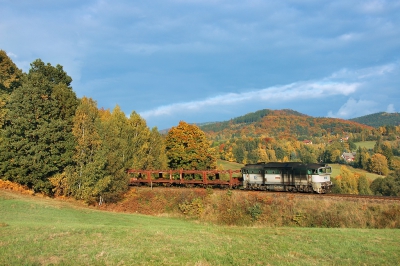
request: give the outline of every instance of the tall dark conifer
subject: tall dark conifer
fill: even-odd
[[[72,79],[65,73],[60,65],[54,67],[49,64],[44,64],[40,59],[32,62],[30,72],[23,78],[22,85],[13,91],[6,106],[7,112],[2,133],[3,140],[1,144],[0,159],[0,174],[7,179],[26,185],[38,191],[50,192],[51,185],[47,178],[63,171],[65,167],[73,162],[72,157],[74,145],[74,139],[72,133],[72,120],[78,101],[75,94],[70,86]]]

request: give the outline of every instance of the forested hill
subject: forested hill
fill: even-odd
[[[203,130],[207,132],[212,131],[220,131],[231,128],[233,124],[234,125],[243,125],[255,123],[260,121],[266,116],[275,115],[279,114],[285,116],[285,115],[290,116],[303,116],[307,117],[307,115],[302,114],[296,111],[288,109],[278,110],[263,109],[255,112],[249,113],[239,117],[234,118],[228,121],[208,123],[196,124]]]
[[[356,118],[349,120],[359,123],[375,127],[386,126],[386,125],[393,126],[399,126],[400,124],[400,113],[394,113],[378,112],[380,113],[376,113]]]
[[[279,136],[292,136],[298,138],[303,137],[322,136],[330,134],[358,133],[365,129],[371,130],[373,127],[352,121],[333,118],[318,118],[305,115],[295,111],[286,109],[282,110],[274,110],[264,109],[259,111],[235,118],[228,121],[212,123],[205,125],[200,125],[200,128],[212,139],[227,139],[242,136],[268,136],[272,137]]]

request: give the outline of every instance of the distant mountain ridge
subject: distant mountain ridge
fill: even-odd
[[[248,124],[255,123],[261,121],[265,117],[271,115],[285,115],[302,116],[307,117],[309,116],[290,109],[275,110],[267,109],[263,109],[257,111],[245,114],[245,115],[234,118],[227,121],[201,123],[195,124],[206,131],[210,128],[221,130],[228,128],[230,125],[235,124],[233,125]]]
[[[242,134],[248,134],[252,136],[258,136],[262,135],[275,136],[287,134],[291,134],[294,136],[317,136],[329,132],[330,134],[348,132],[359,132],[364,129],[371,129],[386,125],[395,126],[400,125],[400,113],[391,113],[381,112],[347,120],[343,119],[323,117],[314,117],[289,109],[276,110],[266,109],[256,111],[225,121],[216,122],[194,123],[198,126],[209,136],[213,139],[216,135],[233,136],[238,136]],[[165,129],[159,132],[166,135],[170,129]]]
[[[234,118],[228,121],[212,123],[208,123],[198,126],[212,139],[227,139],[244,135],[257,137],[260,136],[282,136],[305,137],[320,136],[332,134],[358,133],[365,129],[370,131],[374,127],[353,121],[335,118],[313,117],[306,115],[290,109],[276,110],[264,109],[255,112],[249,113],[239,117]]]
[[[369,115],[363,116],[356,118],[350,119],[348,120],[367,125],[374,127],[387,126],[385,125],[392,126],[399,126],[400,124],[400,113],[395,112],[395,113],[380,112],[378,113],[371,114]]]

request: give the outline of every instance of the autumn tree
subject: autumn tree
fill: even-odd
[[[77,110],[74,122],[74,128],[73,132],[77,142],[75,158],[76,162],[76,169],[70,177],[72,194],[77,198],[83,199],[89,203],[95,203],[110,202],[118,200],[121,196],[128,188],[128,177],[125,172],[127,168],[148,169],[162,167],[166,165],[165,155],[160,154],[164,151],[163,140],[158,132],[150,132],[145,121],[134,111],[128,119],[117,105],[111,113],[109,110],[98,110],[96,102],[91,99],[84,97],[81,102]]]
[[[334,181],[334,186],[335,184],[333,191],[334,193],[345,194],[358,194],[358,180],[359,176],[357,174],[353,173],[345,166],[341,166],[340,171],[340,175],[336,177]]]
[[[20,86],[21,86],[21,81],[23,74],[22,72],[7,55],[5,51],[0,50],[0,129],[4,123],[4,119],[6,112],[5,106],[9,99],[11,92]]]
[[[166,148],[163,136],[161,135],[156,127],[155,127],[150,131],[148,146],[146,160],[144,165],[144,169],[166,169],[167,167],[167,157],[165,151]]]
[[[133,153],[132,156],[132,163],[130,164],[130,168],[141,169],[151,169],[152,167],[148,157],[150,145],[149,141],[150,137],[150,131],[147,126],[146,122],[140,115],[133,111],[130,116],[128,121],[129,127],[129,149],[131,149]]]
[[[166,137],[166,153],[168,160],[168,166],[172,169],[199,170],[216,169],[216,158],[213,150],[212,150],[204,132],[199,129],[196,125],[191,125],[185,122],[181,121],[177,127],[172,127],[169,131]]]
[[[7,112],[5,118],[2,133],[3,140],[0,145],[0,172],[6,179],[14,181],[32,188],[36,191],[51,193],[51,184],[48,178],[63,171],[65,167],[73,163],[72,158],[74,146],[74,139],[72,133],[72,120],[78,101],[75,94],[70,86],[72,80],[59,64],[55,67],[44,63],[40,59],[32,62],[30,72],[22,79],[22,86],[15,88],[11,93],[9,100],[6,105]]]
[[[388,164],[387,160],[385,156],[379,153],[376,153],[371,157],[370,162],[371,172],[376,173],[380,175],[387,175],[389,170],[388,168]]]
[[[99,112],[96,102],[90,98],[83,97],[77,109],[74,119],[73,133],[76,141],[75,154],[74,158],[75,164],[75,168],[68,172],[68,193],[78,199],[82,199],[88,202],[96,201],[101,195],[99,195],[99,185],[103,183],[101,180],[106,176],[105,168],[106,162],[102,148],[102,142],[100,134],[100,126],[101,122]]]

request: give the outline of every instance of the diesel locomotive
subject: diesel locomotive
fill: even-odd
[[[330,177],[332,171],[329,165],[317,163],[304,164],[299,162],[270,162],[268,163],[246,164],[242,169],[241,167],[243,189],[247,189],[280,191],[303,192],[313,192],[321,194],[329,192],[331,190],[332,184]]]

